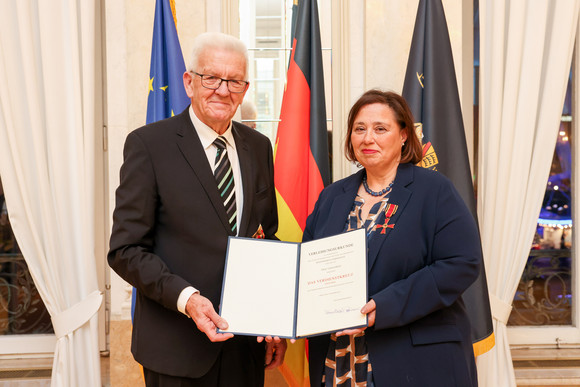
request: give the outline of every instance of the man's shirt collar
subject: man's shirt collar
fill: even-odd
[[[219,135],[211,128],[207,125],[202,122],[195,114],[191,105],[190,104],[189,111],[189,115],[191,120],[200,139],[202,145],[204,149],[208,149]],[[228,128],[221,136],[225,138],[228,145],[235,148],[235,142],[233,137],[232,128],[232,123],[231,119]]]

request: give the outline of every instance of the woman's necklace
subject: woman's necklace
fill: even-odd
[[[377,192],[370,189],[367,182],[367,178],[366,173],[363,177],[363,186],[366,192],[372,196],[377,197],[381,196],[389,192],[390,192],[391,189],[394,182],[394,180],[385,188],[380,191]]]

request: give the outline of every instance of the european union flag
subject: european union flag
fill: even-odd
[[[185,70],[185,65],[177,33],[173,12],[168,0],[156,0],[152,45],[146,121],[147,124],[170,117],[183,111],[190,102],[183,85],[183,74]],[[132,295],[131,316],[133,320],[136,298],[136,289],[132,288]]]
[[[151,57],[149,86],[148,90],[147,115],[146,124],[170,117],[184,110],[190,102],[184,89],[183,82],[183,74],[185,70],[185,65],[177,33],[173,14],[169,0],[157,0],[155,13]]]

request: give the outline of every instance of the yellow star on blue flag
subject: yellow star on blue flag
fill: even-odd
[[[190,103],[184,88],[182,79],[185,71],[185,65],[176,29],[174,16],[169,0],[156,0],[153,33],[149,81],[148,88],[147,113],[146,122],[147,124],[173,116],[175,112],[182,112]],[[131,314],[133,319],[136,297],[136,291],[133,287]]]
[[[173,116],[172,112],[182,112],[190,102],[185,92],[182,79],[185,71],[185,65],[176,29],[174,17],[169,0],[157,0],[155,12],[151,58],[146,121],[147,124]]]

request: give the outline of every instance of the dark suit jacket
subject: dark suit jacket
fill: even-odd
[[[477,277],[482,257],[478,229],[473,218],[450,181],[441,174],[403,163],[398,169],[388,203],[399,205],[389,222],[394,228],[387,228],[385,233],[375,232],[368,244],[368,295],[377,302],[375,326],[366,330],[368,349],[376,386],[463,387],[478,385],[470,334],[470,325],[460,296]],[[308,218],[303,240],[317,239],[342,232],[364,174],[360,172],[335,183],[323,190],[312,213]],[[326,335],[309,340],[311,385],[319,387],[330,336]]]
[[[179,293],[190,284],[211,301],[217,312],[220,299],[227,242],[231,234],[225,212],[210,165],[186,109],[177,116],[142,127],[130,133],[126,139],[120,185],[116,192],[116,206],[108,260],[111,267],[124,279],[137,289],[137,295],[132,336],[132,351],[135,359],[145,367],[160,373],[178,376],[199,377],[205,374],[215,361],[223,344],[210,342],[204,333],[199,331],[193,321],[178,311],[176,305]],[[277,214],[273,175],[272,147],[270,141],[260,133],[244,125],[233,122],[233,132],[241,170],[244,201],[239,236],[251,237],[261,225],[267,238],[273,238],[277,228]],[[259,364],[263,364],[263,345],[255,345],[256,356],[262,356]]]

